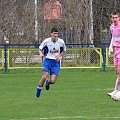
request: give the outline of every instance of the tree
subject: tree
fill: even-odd
[[[94,43],[105,42],[109,42],[109,27],[111,23],[110,22],[110,16],[111,12],[116,10],[120,12],[120,0],[102,0],[104,1],[98,0],[58,0],[61,5],[62,8],[61,19],[54,19],[49,21],[44,19],[44,6],[48,0],[38,0],[37,9],[38,32],[38,37],[39,41],[37,42],[41,43],[42,40],[49,35],[50,29],[53,27],[58,27],[61,32],[60,36],[64,39],[66,43],[91,43],[91,40],[93,40],[90,36],[94,37],[94,42]],[[21,43],[19,44],[28,43],[35,43],[35,5],[34,0],[0,0],[0,28],[9,39],[11,44],[12,43]],[[102,40],[104,39],[103,35],[108,35],[107,40]],[[91,13],[91,9],[92,7],[93,19],[92,18]],[[92,28],[94,33],[92,36]]]

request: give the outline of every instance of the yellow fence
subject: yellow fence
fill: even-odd
[[[100,48],[69,48],[64,56],[63,60],[62,61],[62,65],[63,69],[64,67],[69,68],[101,68],[102,66],[102,52]]]
[[[102,66],[102,52],[100,48],[68,48],[65,55],[64,56],[61,62],[61,68],[101,68]],[[39,57],[39,53],[37,48],[9,48],[8,51],[8,69],[21,68],[41,68],[42,66],[42,62]]]
[[[106,67],[114,67],[113,64],[113,54],[110,58],[108,55],[108,48],[106,48]]]
[[[4,69],[4,48],[1,48],[0,51],[0,68],[3,69]]]
[[[85,47],[87,48],[67,48],[67,50],[61,62],[61,68],[102,68],[103,62],[102,52],[102,48],[91,48]],[[41,68],[42,66],[42,62],[39,57],[39,53],[37,48],[8,48],[7,51],[7,67],[8,69],[25,68]],[[108,57],[108,48],[106,48],[106,67],[113,67],[113,59],[112,57]],[[0,68],[4,68],[4,48],[1,48],[0,51]]]

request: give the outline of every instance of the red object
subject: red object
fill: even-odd
[[[62,6],[60,2],[56,0],[49,0],[46,4],[45,2],[44,9],[44,19],[47,20],[61,19],[62,10]]]

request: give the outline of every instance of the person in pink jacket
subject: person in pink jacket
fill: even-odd
[[[112,26],[111,24],[110,29],[112,37],[111,42],[109,48],[109,56],[111,56],[112,51],[114,54],[114,62],[115,70],[117,77],[115,86],[113,91],[109,93],[107,93],[108,95],[112,97],[114,95],[115,95],[116,92],[120,90],[120,16],[118,12],[114,12],[111,14]]]

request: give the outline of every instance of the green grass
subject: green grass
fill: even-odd
[[[120,112],[120,101],[114,101],[109,97],[106,94],[111,91],[114,86],[115,82],[116,76],[113,70],[106,71],[104,72],[99,69],[90,70],[82,69],[84,70],[78,69],[74,69],[64,70],[62,69],[56,84],[52,85],[49,91],[46,91],[44,87],[43,89],[40,98],[36,98],[35,96],[36,88],[38,82],[41,76],[41,70],[37,69],[34,69],[30,70],[11,70],[6,73],[1,72],[0,75],[0,120],[87,120],[113,120],[120,119],[119,110]]]

